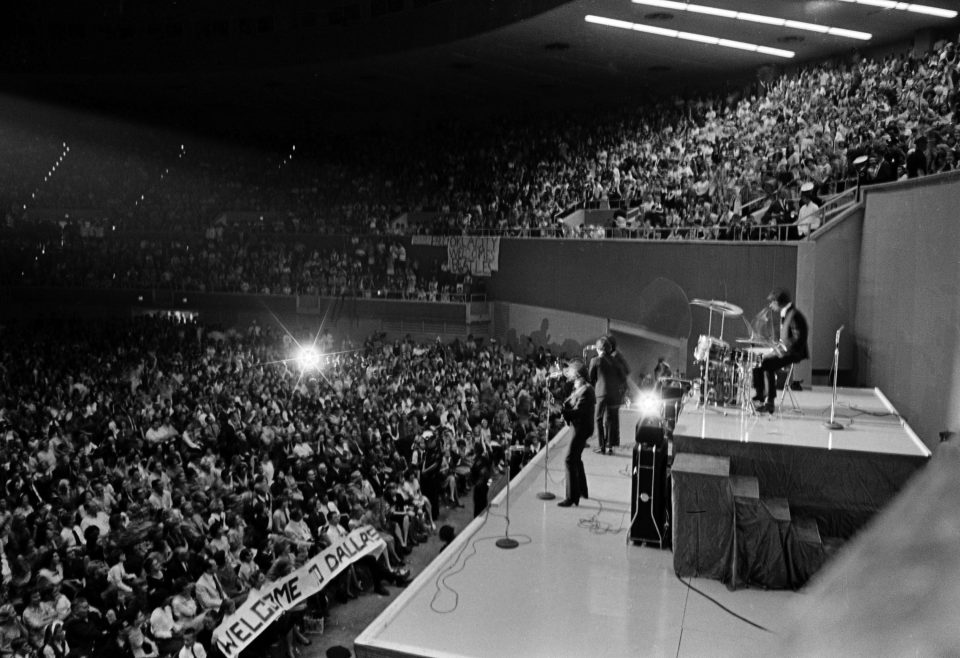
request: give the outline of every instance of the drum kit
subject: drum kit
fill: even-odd
[[[748,322],[744,322],[750,330],[750,337],[735,339],[733,346],[723,339],[726,318],[740,318],[743,314],[743,309],[729,302],[717,300],[693,299],[689,305],[706,308],[709,312],[708,333],[699,337],[693,355],[700,368],[699,397],[701,403],[722,406],[739,406],[751,413],[754,409],[751,403],[752,371],[763,358],[772,352],[774,343],[757,335]],[[714,315],[719,316],[719,337],[713,336]]]

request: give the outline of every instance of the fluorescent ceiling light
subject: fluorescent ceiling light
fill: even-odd
[[[776,17],[737,11],[672,0],[631,0],[636,4],[734,19],[750,22],[786,27],[801,30],[860,40],[869,40],[873,36],[869,33],[797,21]],[[898,4],[907,5],[890,0],[844,0],[852,3],[857,1],[883,3],[894,5]]]
[[[944,18],[955,18],[958,13],[957,11],[924,5],[890,0],[840,0],[845,2],[878,7],[886,9],[891,9],[936,16]]]
[[[647,25],[592,15],[585,15],[585,22],[601,25],[690,41],[771,55],[786,58],[793,58],[795,53],[791,51],[724,39],[710,36]]]

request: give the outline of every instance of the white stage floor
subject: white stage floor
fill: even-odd
[[[784,400],[782,413],[758,415],[747,413],[738,408],[697,408],[687,405],[678,420],[674,434],[682,436],[853,451],[928,457],[931,453],[878,389],[839,388],[835,418],[843,427],[842,431],[824,428],[824,421],[829,420],[832,393],[829,387],[814,387],[813,389],[793,392],[799,411],[792,409],[789,396]]]
[[[505,534],[503,491],[485,523],[482,516],[465,529],[443,557],[436,559],[355,641],[357,656],[445,656],[550,657],[666,655],[673,656],[730,656],[769,655],[767,647],[776,637],[743,622],[687,587],[674,573],[672,552],[627,544],[630,517],[630,448],[623,447],[619,455],[603,456],[586,449],[584,458],[591,498],[572,508],[557,508],[557,501],[540,501],[535,495],[543,489],[542,453],[517,477],[511,493],[511,535],[521,541],[520,547],[505,551],[493,543]],[[788,608],[802,593],[751,590],[728,591],[720,582],[695,578],[686,580],[731,610],[774,632],[785,628],[790,618]],[[569,438],[561,432],[550,451],[549,489],[562,499],[564,476],[563,461]]]
[[[570,435],[564,430],[551,442],[548,488],[558,499],[544,502],[535,496],[544,489],[544,453],[537,455],[515,480],[510,495],[510,535],[522,542],[518,548],[503,550],[494,544],[506,532],[504,491],[498,495],[488,516],[477,519],[355,640],[357,656],[489,656],[493,657],[670,656],[771,656],[778,640],[776,633],[787,630],[793,618],[793,608],[803,603],[804,593],[743,589],[731,592],[719,581],[686,577],[683,583],[675,576],[672,551],[629,544],[632,441],[624,442],[616,456],[602,456],[588,448],[583,454],[591,498],[570,509],[556,506],[564,491],[564,459]],[[797,394],[805,415],[749,417],[734,409],[728,415],[687,407],[679,419],[676,434],[772,443],[797,443],[828,448],[916,455],[930,454],[878,391],[842,389],[837,415],[846,429],[830,432],[821,426],[829,414],[830,390],[817,390]],[[713,598],[716,603],[689,588],[685,582]],[[737,615],[769,630],[760,630]]]

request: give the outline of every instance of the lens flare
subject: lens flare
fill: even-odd
[[[299,366],[302,371],[318,369],[321,363],[321,353],[314,348],[308,346],[300,349],[297,355],[296,359]]]
[[[659,416],[662,414],[662,401],[658,395],[649,392],[640,394],[637,398],[635,402],[636,407],[644,417]]]

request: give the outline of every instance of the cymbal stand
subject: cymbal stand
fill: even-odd
[[[701,380],[700,402],[705,416],[707,407],[711,405],[709,396],[710,392],[710,366],[712,346],[708,348],[704,364],[704,368]],[[727,411],[720,406],[719,401],[720,391],[715,388],[714,393],[713,410],[721,413],[726,417]],[[712,323],[714,310],[709,307],[708,332],[708,336],[712,337]],[[721,311],[721,325],[720,340],[722,341],[725,319],[725,315]]]
[[[742,412],[745,412],[747,417],[760,417],[751,399],[753,369],[749,358],[742,357],[737,364],[741,374],[738,390],[738,401]]]

